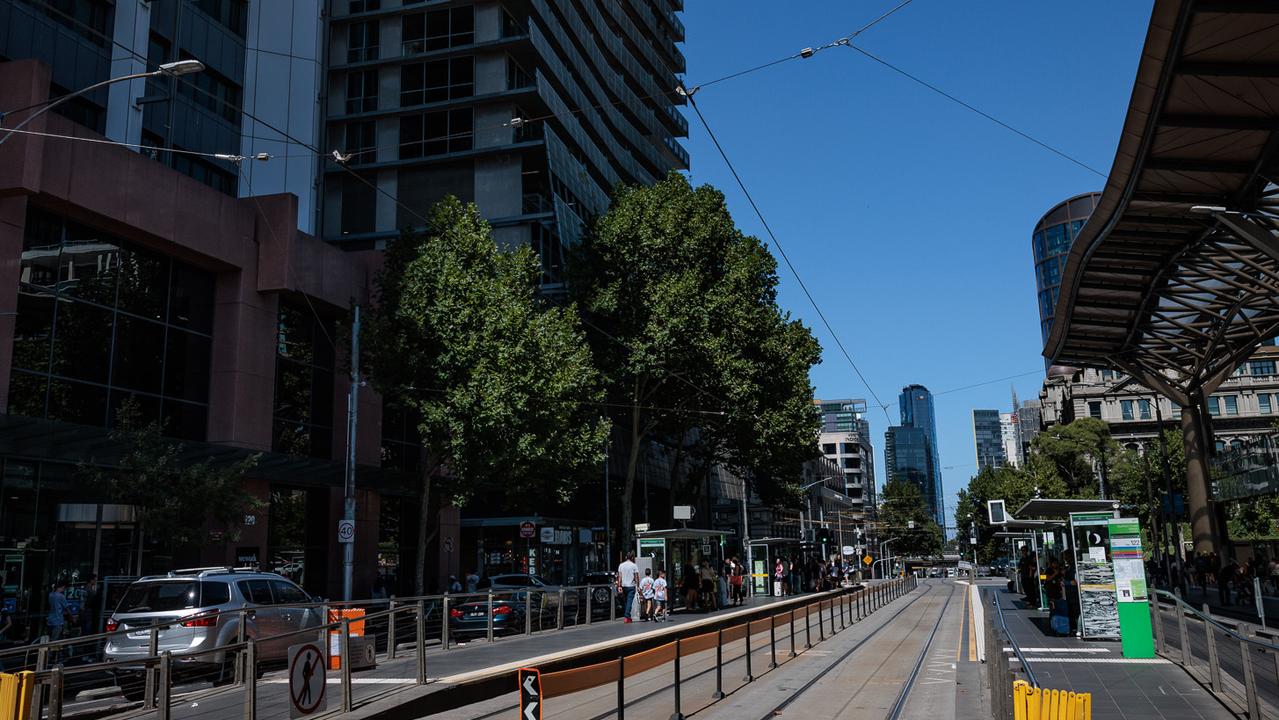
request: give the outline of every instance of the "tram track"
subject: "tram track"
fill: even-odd
[[[774,719],[816,686],[833,671],[841,666],[885,629],[892,626],[892,622],[886,622],[875,629],[831,662],[783,701],[761,716],[760,720]],[[907,632],[892,647],[890,652],[883,653],[883,658],[872,670],[860,664],[857,669],[862,680],[851,688],[846,684],[841,684],[841,692],[849,697],[830,717],[842,717],[845,711],[856,701],[863,690],[912,638],[913,631],[923,625],[930,614],[925,610],[911,628],[911,632]],[[899,718],[934,640],[951,601],[959,585],[952,584],[935,622],[897,696],[886,717],[890,720],[895,720]],[[937,585],[929,584],[925,591],[895,613],[889,620],[894,620],[918,601],[933,595],[933,590]]]

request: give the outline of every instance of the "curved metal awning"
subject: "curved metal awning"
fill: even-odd
[[[1279,335],[1279,247],[1275,232],[1279,211],[1279,23],[1279,4],[1262,0],[1224,2],[1156,0],[1120,143],[1102,198],[1072,247],[1065,268],[1057,313],[1043,354],[1056,364],[1118,367],[1185,406],[1199,393],[1210,392],[1263,340]]]

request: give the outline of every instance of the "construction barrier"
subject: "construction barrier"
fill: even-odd
[[[1013,683],[1013,720],[1091,720],[1091,693],[1078,693],[1053,689],[1043,689],[1032,686],[1024,680],[1018,680]]]
[[[366,609],[362,608],[329,608],[328,613],[328,623],[338,623],[345,619],[350,619],[349,634],[351,638],[364,638]],[[341,656],[340,652],[341,632],[337,629],[330,629],[329,636],[329,670],[341,670]],[[351,652],[353,658],[358,656]]]
[[[30,709],[35,685],[33,672],[24,671],[14,674],[0,673],[0,720],[26,720],[31,714]]]

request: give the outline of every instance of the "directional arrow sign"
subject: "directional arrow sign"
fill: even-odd
[[[519,707],[521,720],[542,720],[540,672],[537,668],[520,668],[518,672],[520,703]]]

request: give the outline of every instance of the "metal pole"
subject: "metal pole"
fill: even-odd
[[[1208,603],[1204,603],[1203,610],[1205,617],[1203,622],[1205,630],[1208,656],[1208,664],[1210,672],[1211,684],[1214,693],[1220,694],[1222,690],[1222,685],[1214,634],[1212,624],[1207,618],[1210,614]]]
[[[790,649],[789,654],[789,658],[794,658],[797,654],[795,648],[795,612],[793,608],[790,611],[789,634]]]
[[[359,355],[360,315],[360,306],[357,302],[354,306],[351,336],[351,385],[348,397],[348,418],[343,520],[353,525],[355,520],[355,493],[356,443],[358,432],[358,397],[360,382]],[[353,597],[354,537],[343,541],[343,599],[348,601]]]
[[[807,650],[812,648],[810,621],[809,619],[811,611],[811,604],[804,607],[805,629],[805,649]]]
[[[681,673],[680,658],[681,646],[680,639],[677,637],[675,641],[675,654],[673,664],[673,668],[674,710],[671,716],[670,720],[683,720],[683,716],[681,712]]]
[[[144,706],[148,708],[154,707],[156,698],[156,670],[148,664],[145,669],[145,687]],[[148,647],[148,656],[155,657],[158,653],[158,625],[153,624],[150,629]]]
[[[749,683],[754,680],[752,668],[751,649],[751,624],[748,620],[746,624],[745,641],[745,650],[746,674],[744,681]]]
[[[451,619],[450,610],[450,598],[446,594],[442,600],[442,611],[441,622],[442,626],[441,637],[441,641],[442,649],[446,651],[450,648],[450,623]],[[423,629],[423,638],[425,633]]]
[[[586,587],[586,617],[585,622],[587,625],[591,625],[593,620],[592,616],[593,614],[592,591],[591,586],[589,583]]]
[[[417,668],[417,684],[421,685],[426,683],[426,651],[425,647],[426,633],[425,600],[418,600],[417,605],[416,634],[416,647],[415,651]],[[442,635],[442,640],[447,640],[447,625],[448,621],[447,617],[443,620],[445,631]]]
[[[491,643],[494,639],[493,618],[493,594],[491,590],[487,594],[487,602],[486,637],[487,641]]]
[[[525,591],[525,635],[532,635],[532,591]],[[542,629],[539,621],[539,630]]]
[[[1260,718],[1257,689],[1248,642],[1243,639],[1239,639],[1246,698],[1249,719]]]
[[[770,668],[776,668],[778,665],[776,655],[776,636],[775,638],[776,615],[770,615]]]
[[[818,625],[819,633],[819,642],[825,641],[825,637],[824,626],[825,622],[822,613],[822,601],[818,601],[817,606]]]
[[[64,689],[64,678],[62,666],[55,666],[52,670],[52,675],[50,683],[49,698],[47,717],[51,720],[61,720]],[[165,701],[158,715],[157,720],[169,720],[168,705],[168,695],[167,690],[164,694]]]
[[[388,640],[387,649],[388,659],[394,659],[396,655],[396,645],[397,641],[396,624],[396,601],[392,598],[389,603],[388,627],[387,630]]]
[[[725,695],[723,691],[722,680],[723,654],[723,629],[717,630],[716,654],[716,662],[715,675],[716,687],[712,697],[716,700],[722,699]]]
[[[556,630],[562,630],[564,627],[564,612],[565,592],[563,588],[560,588],[558,595],[557,622]]]
[[[617,714],[618,720],[624,720],[625,702],[625,691],[624,687],[625,673],[624,669],[625,655],[619,655],[618,662],[617,702]]]
[[[1174,604],[1177,614],[1180,639],[1180,649],[1181,663],[1184,668],[1189,668],[1193,663],[1193,656],[1190,649],[1188,631],[1185,618],[1185,613],[1180,604]],[[1277,663],[1279,663],[1279,656],[1277,656]]]
[[[749,579],[747,596],[753,597],[755,584],[752,551],[749,539],[748,506],[747,500],[748,488],[744,475],[741,479],[742,493],[741,504],[742,526],[742,537],[743,549],[746,557],[747,575]]]
[[[256,642],[251,638],[246,641],[246,649],[245,653],[247,670],[244,683],[245,689],[244,708],[244,720],[256,720],[257,715],[256,710],[257,703],[256,688]]]
[[[157,713],[157,720],[169,720],[171,711],[171,668],[172,662],[171,651],[166,650],[160,655],[159,674],[159,697]],[[60,712],[56,714],[51,712],[49,717],[54,718],[60,717]],[[59,691],[58,696],[59,706],[61,693]]]
[[[352,700],[350,636],[350,618],[343,617],[341,624],[340,666],[342,694],[341,708],[343,713],[349,713],[352,708]]]
[[[606,550],[604,570],[608,570],[613,560],[611,540],[611,517],[609,460],[611,445],[611,437],[605,439],[605,448],[603,470],[604,498],[606,534]]]

